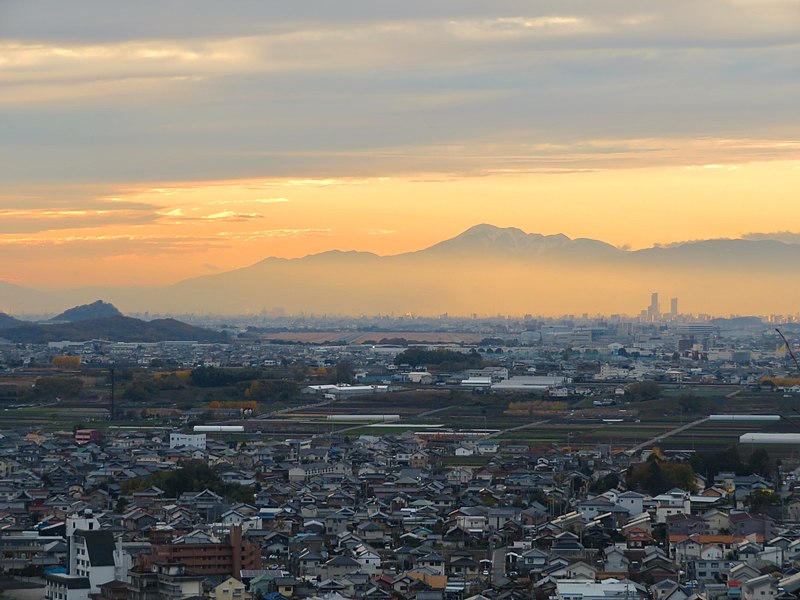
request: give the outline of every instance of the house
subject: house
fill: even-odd
[[[774,520],[770,517],[762,514],[755,514],[747,512],[731,513],[729,516],[731,533],[734,535],[747,536],[752,534],[756,534],[763,537],[763,539],[770,539],[776,536],[777,531],[777,527]]]
[[[644,590],[632,581],[609,578],[598,583],[591,581],[583,581],[561,580],[556,583],[556,599],[561,600],[601,600],[609,597],[628,598],[640,598],[644,596]]]
[[[678,488],[674,488],[653,498],[656,505],[656,522],[665,524],[667,516],[681,514],[691,514],[691,498],[689,493]]]
[[[212,600],[250,600],[253,596],[247,591],[247,587],[240,581],[233,577],[228,577],[222,582],[215,586],[207,596]]]
[[[299,581],[293,577],[275,577],[274,582],[275,588],[278,594],[279,594],[285,598],[291,598],[295,596],[295,591],[299,584]]]
[[[461,577],[465,579],[471,579],[479,577],[481,572],[480,567],[480,563],[472,558],[469,552],[460,553],[455,552],[450,555],[450,561],[448,567],[450,574],[456,577]]]
[[[520,556],[517,562],[517,566],[524,572],[540,572],[548,564],[550,557],[549,553],[539,548],[532,548],[523,552]]]
[[[441,555],[434,553],[430,553],[417,559],[414,567],[422,567],[430,569],[432,573],[439,575],[444,575],[445,571],[445,563],[444,559]]]
[[[584,553],[584,548],[580,541],[578,536],[570,532],[564,532],[555,536],[551,548],[551,553],[557,556],[568,557],[582,557]]]
[[[622,549],[617,546],[607,546],[603,551],[603,570],[605,573],[620,574],[626,574],[629,572],[630,562]]]
[[[561,570],[551,573],[554,577],[558,577],[566,579],[575,580],[585,579],[594,581],[596,577],[596,569],[581,560],[568,565]]]
[[[706,533],[717,535],[730,532],[730,521],[728,513],[725,512],[718,509],[712,509],[703,513],[702,517],[707,523]]]
[[[766,574],[744,582],[740,586],[742,600],[772,600],[779,594],[778,580],[770,574]]]
[[[359,562],[361,566],[361,572],[372,574],[380,573],[381,561],[381,556],[374,550],[365,544],[358,544],[352,551],[354,559]]]
[[[322,568],[327,578],[336,578],[350,574],[359,571],[362,565],[355,559],[351,557],[339,555],[332,558],[325,562]]]
[[[60,573],[56,574],[49,574],[45,576],[45,600],[88,600],[91,587],[88,577],[77,576]]]
[[[679,513],[666,516],[665,521],[669,535],[684,535],[703,534],[708,533],[708,522],[702,517],[695,515],[683,513]]]
[[[134,600],[147,600],[154,597],[169,599],[189,598],[203,595],[203,576],[186,574],[185,566],[179,563],[154,563],[149,570],[134,569],[130,572],[131,576],[129,599]]]
[[[616,500],[617,505],[627,510],[630,515],[633,516],[639,515],[645,512],[644,503],[647,496],[633,491],[626,491],[618,496]]]
[[[590,520],[596,519],[598,515],[606,513],[614,509],[617,505],[609,499],[602,496],[599,496],[578,502],[577,506],[578,510],[582,513],[585,519]]]

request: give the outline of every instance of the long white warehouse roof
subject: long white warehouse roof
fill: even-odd
[[[326,420],[333,421],[393,421],[400,420],[400,414],[341,414],[339,415],[328,415]]]
[[[193,431],[197,433],[204,432],[208,433],[215,432],[244,432],[244,427],[240,425],[234,426],[206,425],[197,425],[193,427]]]
[[[754,433],[746,433],[740,436],[739,443],[772,444],[800,444],[800,433],[763,433],[758,432]]]
[[[751,415],[743,414],[715,414],[709,416],[709,420],[714,421],[778,421],[782,418],[778,415],[756,414]]]

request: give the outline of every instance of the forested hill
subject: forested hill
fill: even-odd
[[[66,340],[73,341],[86,341],[94,339],[127,342],[189,341],[216,342],[226,341],[227,334],[193,326],[174,319],[159,319],[148,321],[122,316],[113,316],[102,318],[81,320],[73,323],[51,324],[28,324],[11,327],[2,331],[2,337],[13,342],[26,343],[43,343]]]

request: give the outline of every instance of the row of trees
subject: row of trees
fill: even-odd
[[[756,474],[768,479],[772,478],[778,463],[772,460],[764,449],[756,449],[745,461],[739,454],[737,446],[732,446],[722,451],[695,453],[689,462],[679,462],[667,461],[659,449],[655,447],[647,461],[630,467],[626,475],[626,484],[629,489],[637,489],[656,495],[676,487],[691,492],[696,491],[696,473],[700,473],[712,480],[719,472],[732,472],[738,475]],[[593,489],[599,492],[609,490],[617,484],[616,476],[610,475],[595,482]],[[772,505],[776,501],[774,497],[762,494],[752,497],[752,503],[759,507]]]
[[[197,492],[208,489],[223,497],[229,502],[253,502],[255,492],[254,488],[233,483],[226,483],[222,481],[217,471],[201,461],[186,461],[177,470],[159,472],[147,477],[129,479],[123,482],[121,486],[123,494],[129,494],[155,486],[164,491],[167,497],[177,497],[186,492]]]
[[[395,356],[395,365],[408,364],[414,366],[419,366],[423,365],[431,369],[443,371],[454,371],[469,368],[478,368],[484,365],[484,361],[480,354],[474,350],[468,353],[449,350],[426,350],[418,348],[410,348]]]
[[[775,472],[776,464],[771,459],[767,451],[763,449],[755,449],[745,461],[740,455],[738,447],[734,445],[724,450],[716,452],[697,453],[691,459],[691,464],[695,470],[708,478],[712,478],[722,471],[732,472],[738,475],[745,475],[756,474],[770,479]]]

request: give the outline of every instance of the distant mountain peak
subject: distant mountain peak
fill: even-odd
[[[457,236],[456,237],[483,235],[488,235],[490,236],[506,234],[521,235],[527,236],[528,234],[522,230],[516,227],[501,227],[487,223],[480,223],[469,228]]]
[[[501,254],[519,258],[527,256],[536,256],[555,253],[569,255],[591,246],[593,252],[603,251],[614,254],[620,250],[604,242],[583,238],[573,239],[561,233],[549,235],[534,233],[528,233],[516,227],[501,227],[484,223],[471,227],[457,236],[436,244],[422,251],[443,254],[465,255],[474,254]]]
[[[98,300],[92,303],[78,306],[69,309],[51,319],[51,322],[72,322],[109,317],[124,316],[113,304]]]

